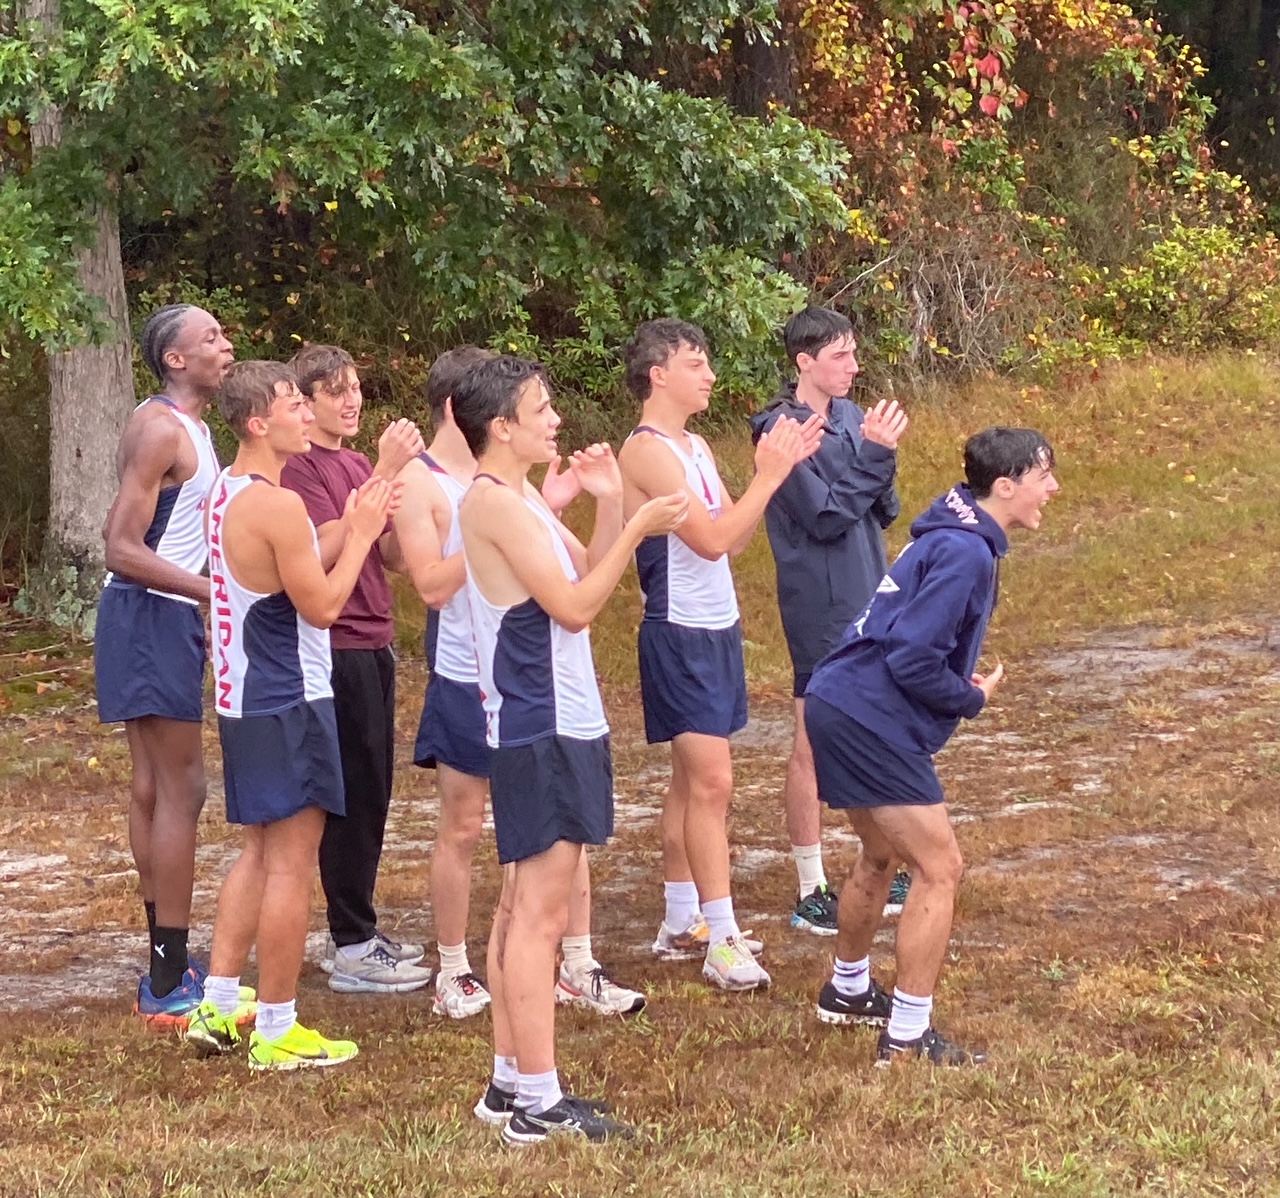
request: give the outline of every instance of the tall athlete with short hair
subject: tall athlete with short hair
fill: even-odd
[[[322,968],[331,973],[329,985],[336,992],[396,993],[419,989],[430,981],[430,970],[417,966],[424,953],[422,945],[397,943],[378,929],[374,895],[392,789],[394,757],[395,673],[391,592],[383,564],[388,555],[396,565],[395,535],[388,533],[371,548],[345,607],[331,628],[334,704],[340,741],[346,805],[345,814],[329,814],[320,848],[320,869],[330,934]],[[291,360],[300,391],[309,399],[314,417],[310,452],[293,456],[283,467],[281,483],[301,496],[318,533],[322,563],[332,565],[345,542],[344,505],[348,494],[374,474],[391,481],[422,448],[422,437],[411,420],[394,421],[380,438],[377,464],[372,468],[364,455],[343,445],[358,433],[363,401],[359,377],[350,353],[330,345],[306,345]]]
[[[624,527],[621,477],[607,448],[581,476],[584,489],[597,500],[596,525],[590,544],[585,548],[525,486],[529,468],[556,458],[557,417],[540,366],[506,355],[475,367],[459,384],[453,396],[453,415],[478,463],[476,478],[459,508],[490,748],[491,795],[499,859],[506,869],[488,953],[495,1055],[493,1079],[475,1114],[489,1122],[505,1122],[504,1139],[515,1145],[538,1142],[553,1132],[576,1132],[594,1141],[631,1133],[592,1104],[563,1094],[556,1071],[552,974],[556,945],[566,927],[570,895],[586,844],[604,844],[613,829],[613,789],[609,741],[587,631],[626,569],[631,554],[645,536],[662,534],[683,520],[688,504],[683,492],[646,502]]]
[[[999,561],[1007,552],[1009,530],[1039,528],[1044,504],[1058,491],[1052,447],[1031,429],[991,428],[970,438],[964,449],[966,483],[954,486],[911,525],[912,540],[882,580],[872,600],[833,653],[820,663],[809,682],[804,714],[815,763],[819,798],[831,807],[847,810],[862,849],[841,893],[834,974],[819,996],[817,1013],[825,1022],[882,1025],[877,1063],[912,1056],[951,1066],[983,1060],[986,1054],[968,1051],[942,1037],[931,1026],[932,996],[946,951],[963,864],[932,759],[963,719],[977,717],[1004,674],[1001,664],[984,677],[975,671],[987,625],[997,599]],[[897,973],[892,999],[872,980],[869,956],[896,865],[905,860],[912,866],[912,883],[903,908],[896,941]]]
[[[202,1054],[229,1052],[238,1045],[239,975],[255,944],[259,971],[257,1026],[250,1039],[249,1065],[256,1070],[284,1070],[337,1064],[357,1055],[354,1042],[329,1040],[296,1022],[296,985],[302,962],[319,847],[328,814],[341,816],[344,806],[342,765],[334,706],[328,627],[339,617],[392,508],[393,487],[381,478],[369,479],[343,502],[341,550],[327,575],[321,562],[316,531],[299,496],[279,484],[288,458],[308,452],[314,417],[288,366],[271,362],[244,362],[229,371],[220,393],[220,410],[240,442],[236,460],[216,481],[210,499],[208,527],[215,691],[223,758],[228,822],[245,826],[243,849],[221,887],[205,999],[188,1027],[187,1038]]]
[[[745,548],[770,499],[797,463],[815,452],[822,435],[818,416],[803,425],[786,417],[757,443],[754,479],[736,504],[722,484],[707,442],[685,428],[690,417],[706,409],[715,380],[703,331],[682,321],[663,319],[642,323],[626,351],[626,385],[643,404],[640,422],[618,456],[630,512],[655,496],[682,491],[689,500],[689,517],[672,533],[645,539],[635,554],[645,606],[639,632],[640,677],[647,741],[672,744],[672,775],[662,819],[666,913],[652,950],[661,959],[680,960],[704,953],[703,975],[720,988],[737,991],[767,987],[771,982],[736,923],[731,895],[727,813],[733,789],[729,736],[747,723],[747,702],[741,628],[729,557]]]
[[[488,1006],[489,992],[471,969],[465,944],[474,853],[481,831],[489,777],[489,756],[469,600],[463,587],[466,577],[457,507],[475,475],[475,460],[452,415],[451,395],[470,370],[495,356],[479,347],[466,346],[445,352],[433,364],[425,388],[435,433],[429,449],[401,471],[405,493],[395,524],[404,564],[429,610],[424,649],[430,672],[414,757],[419,766],[436,769],[440,808],[432,862],[431,889],[440,960],[434,1004],[435,1012],[461,1020]],[[645,1007],[644,995],[616,984],[592,954],[590,930],[590,876],[585,852],[570,900],[557,1000],[582,1005],[604,1014],[632,1014]],[[551,462],[540,494],[556,516],[581,492],[580,463],[599,456],[604,448],[597,446],[575,454],[563,472],[558,457]]]
[[[797,375],[750,422],[756,438],[785,416],[800,420],[821,417],[826,434],[818,451],[789,475],[768,503],[764,517],[776,568],[779,609],[793,666],[796,725],[784,792],[788,833],[799,878],[799,895],[791,925],[823,936],[836,933],[836,896],[828,885],[822,861],[820,812],[811,750],[803,726],[803,694],[815,665],[835,647],[847,626],[863,610],[888,567],[882,533],[900,513],[895,484],[898,445],[909,422],[895,401],[882,401],[866,413],[848,398],[858,370],[857,345],[851,320],[830,308],[807,308],[787,321],[782,338]]]
[[[139,985],[136,1010],[153,1024],[183,1024],[202,999],[201,970],[190,966],[187,952],[198,820],[206,795],[201,746],[205,629],[199,603],[208,599],[203,508],[219,466],[203,415],[233,358],[232,347],[212,314],[187,304],[161,308],[146,321],[140,340],[143,358],[163,390],[142,403],[129,418],[116,455],[120,487],[104,528],[106,564],[110,573],[99,604],[94,649],[99,720],[124,721],[132,762],[129,836],[147,917],[151,965]]]

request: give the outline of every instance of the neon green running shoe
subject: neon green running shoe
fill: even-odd
[[[304,1068],[333,1066],[346,1062],[358,1054],[358,1045],[350,1041],[326,1039],[317,1032],[296,1023],[288,1032],[274,1040],[268,1040],[255,1030],[250,1036],[249,1067],[255,1070],[274,1070],[289,1071]]]
[[[229,1016],[221,1015],[213,1001],[205,999],[191,1016],[184,1038],[195,1050],[198,1056],[207,1057],[231,1053],[240,1047],[242,1040],[238,1025],[252,1019],[253,1012],[247,1009],[253,1004],[242,1003],[235,1013]]]

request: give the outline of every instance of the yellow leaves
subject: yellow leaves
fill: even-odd
[[[331,200],[324,203],[324,207],[327,211],[332,212],[337,211],[339,205],[337,200]]]
[[[22,124],[20,120],[10,117],[6,123],[7,130],[10,136],[16,137],[22,132]]]

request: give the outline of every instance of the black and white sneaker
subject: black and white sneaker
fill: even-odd
[[[886,1026],[892,1011],[892,996],[886,992],[872,979],[869,989],[862,994],[850,997],[840,992],[830,980],[825,984],[820,994],[816,1008],[818,1018],[823,1022],[842,1025],[857,1024],[881,1027]]]
[[[601,1104],[565,1095],[553,1106],[537,1115],[518,1107],[502,1131],[504,1141],[510,1146],[524,1146],[543,1142],[550,1134],[569,1133],[581,1135],[591,1142],[602,1142],[612,1139],[633,1139],[635,1134],[632,1129],[614,1120],[599,1108]]]
[[[478,1119],[492,1126],[505,1125],[516,1111],[516,1093],[499,1087],[491,1080],[485,1093],[472,1111]]]
[[[933,1028],[929,1028],[917,1039],[906,1041],[890,1038],[887,1028],[881,1032],[878,1045],[876,1066],[882,1068],[890,1066],[896,1058],[925,1058],[935,1065],[955,1066],[984,1064],[987,1060],[987,1052],[978,1050],[969,1050],[947,1040]]]

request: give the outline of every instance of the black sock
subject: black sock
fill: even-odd
[[[168,995],[180,984],[188,967],[187,949],[188,929],[158,927],[154,931],[151,941],[151,959],[150,970],[152,995],[158,998]]]
[[[152,901],[144,900],[144,907],[147,922],[149,939],[153,940],[155,936],[156,922],[156,904]]]

